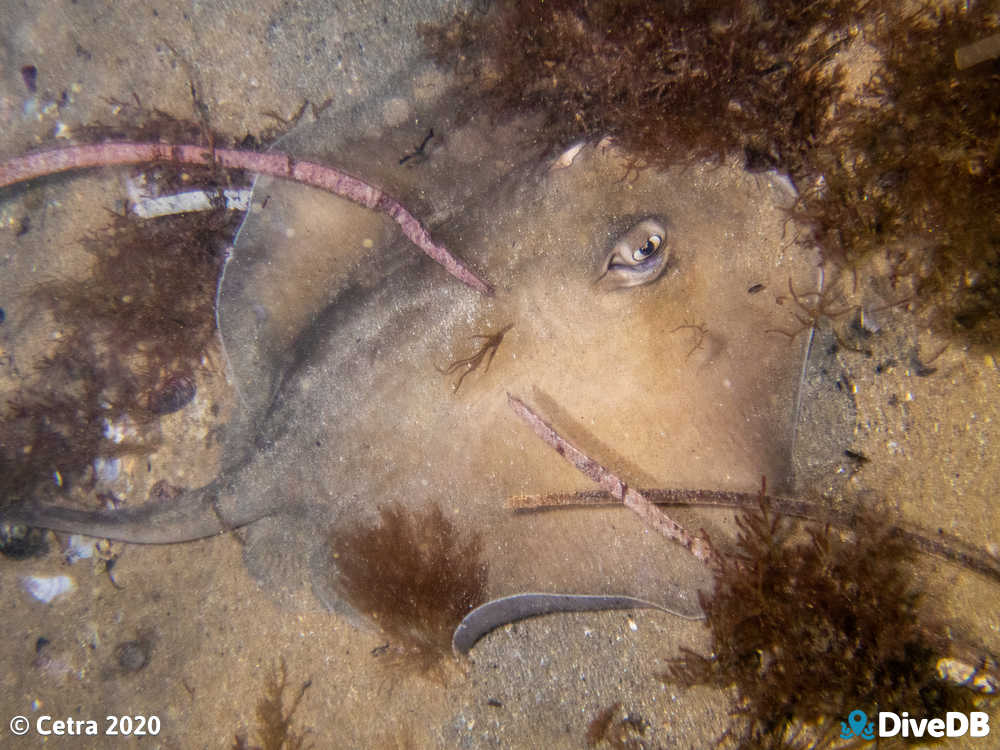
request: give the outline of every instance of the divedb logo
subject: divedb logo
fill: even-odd
[[[876,737],[928,738],[959,737],[967,735],[971,737],[984,737],[989,735],[989,717],[987,713],[976,711],[967,713],[955,712],[947,712],[945,718],[911,718],[908,713],[878,712],[877,735],[874,721],[869,721],[865,711],[855,710],[849,714],[846,722],[841,722],[841,739],[855,738],[873,741]]]

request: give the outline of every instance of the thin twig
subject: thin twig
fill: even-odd
[[[759,506],[759,492],[743,492],[723,490],[686,489],[676,488],[638,489],[651,503],[677,506],[700,505],[742,508],[754,508]],[[607,493],[600,490],[585,490],[572,493],[523,494],[507,497],[507,508],[515,512],[532,512],[567,507],[612,505],[618,502]],[[787,515],[800,515],[794,511],[802,510],[796,505],[789,505],[798,502],[769,494],[766,499],[773,508]],[[789,511],[789,506],[795,510]]]
[[[994,59],[1000,56],[1000,34],[995,34],[959,48],[955,52],[955,61],[957,69],[962,70],[986,61]]]
[[[1000,582],[1000,559],[956,536],[939,531],[935,535],[915,526],[897,524],[891,528],[892,534],[904,540],[920,551],[962,566],[996,582]],[[641,494],[648,501],[658,505],[681,506],[701,506],[735,508],[745,512],[759,507],[761,497],[759,492],[743,492],[723,490],[685,489],[641,489]],[[768,507],[781,515],[855,531],[858,527],[859,510],[850,508],[832,508],[812,502],[767,494],[764,498]],[[600,490],[589,490],[573,493],[558,493],[534,495],[515,495],[508,498],[507,507],[515,512],[538,512],[560,508],[586,506],[615,505],[618,501],[607,492]]]
[[[714,561],[714,553],[706,539],[692,534],[661,511],[638,492],[630,487],[614,474],[557,433],[555,429],[519,399],[508,393],[508,402],[513,411],[529,425],[537,435],[586,476],[635,513],[648,525],[669,539],[679,544],[704,563],[711,565]]]
[[[598,505],[616,501],[622,502],[653,528],[690,551],[698,559],[710,564],[716,558],[708,542],[700,536],[694,536],[659,510],[654,503],[673,505],[705,505],[748,509],[761,501],[761,494],[716,490],[662,489],[638,491],[628,487],[623,481],[559,435],[555,429],[517,398],[508,393],[509,406],[546,442],[568,461],[602,488],[603,492],[562,493],[550,495],[521,495],[509,499],[508,505],[518,511],[577,505]],[[962,566],[996,582],[1000,582],[1000,560],[957,537],[939,532],[933,537],[916,528],[897,525],[891,527],[892,535],[903,540],[920,551]],[[805,501],[765,495],[763,499],[781,514],[849,529],[856,529],[858,515],[855,511],[824,508]]]
[[[492,295],[492,288],[443,246],[435,243],[421,223],[397,201],[380,189],[335,168],[307,161],[297,161],[287,154],[271,152],[265,153],[219,148],[213,149],[195,145],[174,145],[158,143],[110,142],[34,153],[18,157],[0,164],[0,189],[26,180],[73,170],[105,166],[166,162],[237,169],[281,178],[320,188],[368,208],[380,211],[398,223],[407,237],[424,252],[462,282],[485,295]]]

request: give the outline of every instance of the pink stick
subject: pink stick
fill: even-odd
[[[378,188],[332,167],[304,161],[297,161],[287,154],[271,152],[261,153],[231,149],[212,149],[194,145],[174,145],[154,143],[110,142],[34,153],[12,159],[0,164],[0,188],[34,178],[66,171],[93,167],[161,162],[209,166],[214,163],[226,168],[243,170],[298,182],[322,189],[371,209],[382,211],[399,224],[407,237],[419,248],[462,282],[485,295],[492,295],[493,288],[443,246],[435,243],[421,223],[397,201]]]
[[[555,429],[519,399],[508,393],[508,402],[513,411],[527,423],[537,435],[586,476],[635,513],[649,526],[686,549],[698,559],[709,565],[714,561],[714,554],[708,542],[701,537],[692,535],[683,527],[671,519],[637,491],[629,487],[618,477],[557,433]]]

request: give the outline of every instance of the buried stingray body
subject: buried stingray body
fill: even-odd
[[[298,196],[296,186],[273,188],[271,207],[247,223],[221,295],[220,323],[246,409],[228,429],[225,467],[217,480],[174,499],[105,513],[29,506],[2,511],[2,520],[136,542],[169,543],[205,537],[250,524],[244,557],[251,572],[280,591],[295,591],[308,581],[323,604],[349,613],[333,583],[327,534],[335,525],[375,518],[379,506],[395,502],[416,510],[437,502],[456,525],[481,531],[493,597],[527,590],[629,595],[696,612],[696,588],[707,583],[709,572],[618,508],[515,517],[503,509],[509,494],[589,489],[587,482],[542,445],[507,408],[505,392],[517,393],[559,423],[573,442],[638,485],[753,489],[765,473],[774,486],[787,481],[795,397],[804,346],[766,332],[775,326],[773,304],[744,292],[753,283],[783,289],[790,277],[804,289],[812,272],[808,259],[791,260],[782,240],[786,220],[778,191],[735,169],[705,165],[661,172],[647,170],[625,183],[627,159],[610,149],[586,148],[567,170],[507,165],[503,175],[453,189],[432,229],[436,237],[485,274],[498,290],[492,299],[462,287],[391,234],[380,218],[327,196],[309,196],[318,203],[281,210],[282,194]],[[488,368],[468,372],[460,390],[439,371],[475,353],[483,339],[509,326]],[[447,158],[472,163],[462,146],[487,142],[472,123]],[[448,192],[446,170],[429,171],[423,190]],[[271,274],[283,258],[298,268],[285,274],[300,286],[288,288]],[[337,265],[331,276],[303,271]],[[634,286],[629,266],[644,275]],[[388,186],[406,200],[406,186]],[[662,260],[651,273],[649,258]]]

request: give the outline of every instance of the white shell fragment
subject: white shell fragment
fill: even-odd
[[[959,685],[963,685],[982,694],[993,694],[997,692],[998,686],[996,680],[984,672],[965,662],[950,657],[940,659],[936,666],[940,678]]]
[[[22,578],[22,582],[26,591],[36,599],[45,603],[50,603],[56,598],[75,589],[75,582],[68,576],[27,576]]]
[[[69,539],[64,551],[64,558],[68,564],[72,564],[79,560],[94,557],[94,538],[73,534]]]
[[[104,483],[110,483],[116,480],[120,474],[121,466],[121,460],[118,458],[99,457],[94,458],[93,465],[94,471],[97,481]]]
[[[572,165],[576,157],[585,145],[585,141],[580,141],[570,147],[559,156],[552,165],[550,169],[554,170],[566,168]]]
[[[135,201],[132,207],[132,212],[141,218],[151,218],[188,212],[205,211],[213,207],[213,199],[217,194],[213,191],[193,190],[173,195],[143,198]],[[247,211],[251,189],[226,189],[222,193],[227,210]]]

